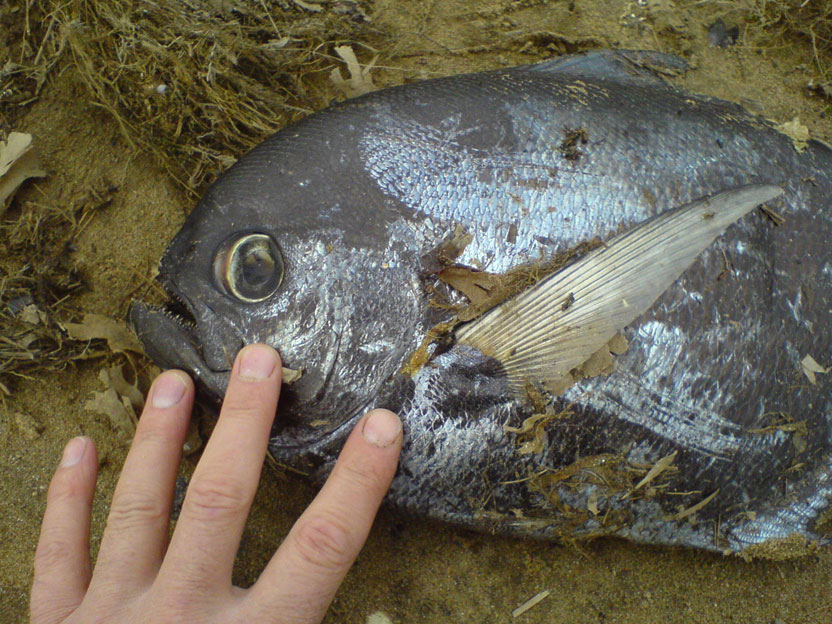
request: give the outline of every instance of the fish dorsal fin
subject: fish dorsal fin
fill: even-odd
[[[562,392],[563,381],[571,371],[585,363],[621,330],[647,309],[726,228],[755,207],[781,194],[783,190],[771,185],[750,185],[723,192],[662,213],[613,238],[602,246],[457,330],[457,342],[476,348],[502,363],[513,389],[522,396],[530,381],[555,394]]]
[[[553,58],[529,66],[529,71],[547,73],[566,74],[585,79],[592,78],[605,79],[636,84],[667,84],[663,81],[662,76],[677,76],[685,73],[690,65],[680,57],[660,52],[641,50],[597,50],[589,52]]]

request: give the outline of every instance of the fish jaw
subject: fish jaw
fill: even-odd
[[[205,361],[199,348],[200,340],[195,327],[183,319],[161,307],[134,301],[129,310],[129,321],[146,352],[156,364],[165,369],[177,368],[188,372],[214,401],[219,401],[226,389],[231,368],[223,370],[212,370]]]

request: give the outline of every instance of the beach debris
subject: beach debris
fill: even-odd
[[[142,349],[134,335],[123,321],[99,314],[88,313],[84,315],[82,323],[64,323],[63,327],[69,336],[76,340],[84,340],[105,339],[109,348],[113,353],[123,353],[128,352],[143,353]]]
[[[103,367],[99,372],[99,379],[105,387],[105,391],[94,391],[92,397],[84,404],[85,410],[106,416],[111,425],[122,439],[129,440],[133,437],[138,419],[137,413],[140,413],[144,403],[144,397],[138,387],[137,382],[129,383],[124,376],[123,366]]]
[[[723,20],[720,18],[711,24],[708,30],[708,34],[709,44],[713,47],[727,48],[737,43],[739,35],[739,28],[736,26],[728,27]]]
[[[199,423],[197,419],[192,418],[189,424],[189,428],[182,449],[185,456],[191,455],[202,448],[203,441],[199,431]]]
[[[802,370],[812,385],[817,385],[817,381],[816,374],[825,374],[829,372],[830,368],[821,366],[811,355],[807,354],[800,362]]]
[[[687,508],[683,509],[671,517],[672,520],[679,521],[692,516],[708,504],[712,500],[716,497],[720,490],[718,489],[699,502]]]
[[[313,2],[307,2],[303,0],[293,0],[294,4],[301,8],[311,12],[317,13],[323,11],[323,5]]]
[[[800,122],[799,117],[795,116],[791,121],[782,123],[776,126],[776,129],[791,138],[796,152],[803,152],[807,147],[810,136],[808,128]]]
[[[7,141],[0,141],[0,216],[4,213],[9,200],[24,181],[30,178],[43,177],[48,174],[40,168],[36,154],[32,147],[32,134],[12,132],[8,136]]]
[[[538,593],[520,605],[512,611],[512,618],[517,618],[538,604],[550,595],[551,591],[547,589]]]
[[[366,624],[393,624],[392,619],[387,615],[380,611],[378,611],[371,614],[367,617]]]
[[[15,412],[13,416],[16,427],[27,440],[34,440],[38,438],[46,427],[29,414],[22,412]]]
[[[659,459],[649,470],[645,476],[641,479],[627,496],[647,485],[651,483],[672,466],[679,451],[673,451],[673,452]]]
[[[303,369],[293,369],[282,367],[282,382],[285,384],[289,384],[293,383],[297,381],[302,377],[303,373]]]
[[[339,68],[334,68],[330,75],[330,79],[337,89],[342,92],[345,97],[352,98],[379,89],[374,83],[370,74],[378,59],[377,55],[365,66],[361,66],[351,46],[336,46],[333,51],[345,62],[349,75],[348,79],[343,77]]]

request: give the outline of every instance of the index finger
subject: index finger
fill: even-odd
[[[266,345],[249,345],[240,351],[234,364],[219,419],[190,483],[179,519],[157,580],[172,591],[197,588],[202,592],[226,588],[230,590],[232,567],[246,519],[256,490],[276,409],[281,379],[280,359],[275,350]]]

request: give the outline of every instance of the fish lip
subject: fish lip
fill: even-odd
[[[214,399],[219,399],[224,393],[230,368],[216,370],[209,368],[202,355],[201,342],[196,323],[178,312],[166,307],[149,304],[136,300],[131,302],[128,314],[128,319],[146,354],[157,364],[164,369],[176,368],[187,371],[203,386]],[[166,287],[166,291],[192,314],[192,307],[185,297],[179,296],[174,289]]]

